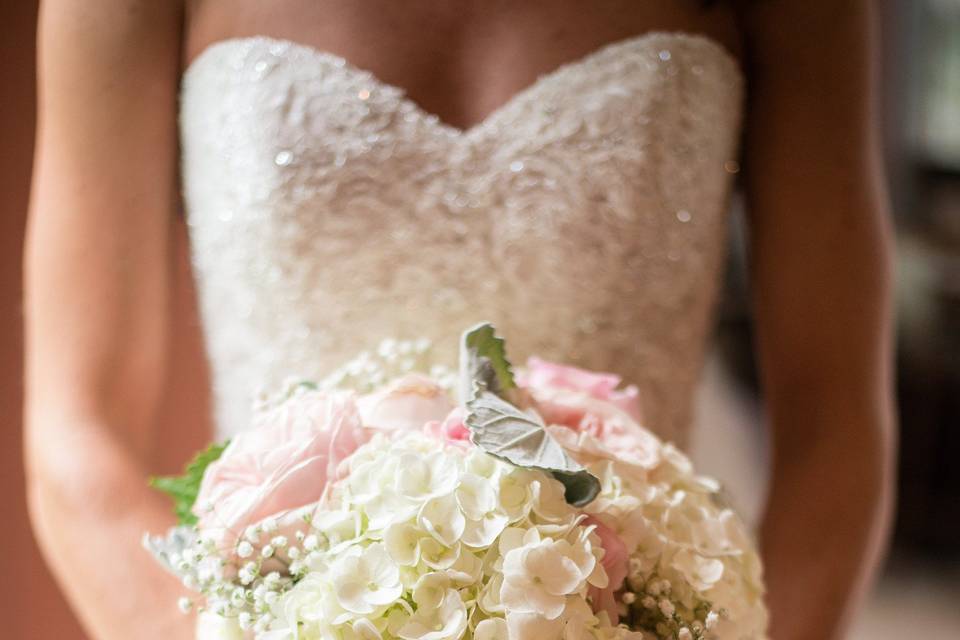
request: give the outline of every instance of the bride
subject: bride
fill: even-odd
[[[141,533],[168,525],[168,505],[145,485],[166,361],[172,224],[184,199],[211,367],[218,437],[243,429],[251,392],[293,370],[313,377],[383,337],[453,336],[478,320],[493,320],[517,350],[616,372],[640,387],[646,424],[683,444],[723,262],[728,195],[740,166],[750,215],[750,256],[765,396],[774,437],[772,492],[761,531],[775,639],[839,638],[875,567],[889,516],[892,436],[890,388],[889,236],[877,141],[873,23],[869,2],[812,3],[801,0],[716,1],[416,0],[232,0],[47,2],[41,14],[39,133],[27,260],[27,455],[32,519],[48,560],[91,636],[103,639],[190,637],[190,622],[169,607],[179,589],[139,547]],[[446,358],[453,346],[440,342],[437,357]]]

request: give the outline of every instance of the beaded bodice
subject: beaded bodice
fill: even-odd
[[[619,374],[639,387],[646,425],[666,437],[683,442],[724,253],[727,204],[741,117],[742,76],[736,62],[720,45],[704,37],[677,33],[651,33],[615,43],[547,74],[474,127],[461,130],[437,120],[396,89],[336,56],[302,45],[260,37],[229,40],[210,46],[183,75],[181,114],[183,184],[207,347],[212,368],[217,427],[223,436],[246,427],[253,392],[296,374],[316,378],[385,337],[433,339],[436,360],[453,365],[460,331],[481,320],[491,320],[508,340],[515,363],[531,354]]]

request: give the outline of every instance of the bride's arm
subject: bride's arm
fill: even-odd
[[[761,538],[766,564],[774,640],[833,639],[841,635],[877,566],[891,517],[894,437],[891,380],[891,240],[878,137],[874,18],[867,2],[811,3],[806,0],[773,0],[753,3],[748,27],[751,40],[751,97],[746,162],[746,176],[751,226],[751,254],[762,380],[773,434],[773,480]]]
[[[160,531],[171,524],[166,503],[146,487],[146,460],[157,437],[152,424],[164,373],[168,297],[170,225],[174,215],[176,146],[175,119],[180,29],[179,3],[153,0],[44,1],[40,23],[38,136],[26,260],[26,459],[31,517],[46,558],[91,636],[103,640],[145,637],[188,638],[190,622],[176,611],[177,582],[163,573],[139,546],[144,530]]]

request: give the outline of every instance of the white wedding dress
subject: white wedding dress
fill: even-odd
[[[385,337],[433,339],[438,359],[453,365],[460,331],[484,319],[495,323],[517,363],[531,354],[619,374],[639,387],[646,425],[666,438],[684,443],[724,257],[728,200],[740,131],[743,79],[738,63],[716,41],[683,33],[649,33],[612,44],[545,75],[475,126],[464,130],[440,122],[393,87],[335,55],[290,42],[259,37],[229,40],[208,47],[183,76],[181,115],[183,178],[195,269],[213,379],[217,428],[222,436],[245,428],[254,391],[278,386],[291,374],[317,378]]]

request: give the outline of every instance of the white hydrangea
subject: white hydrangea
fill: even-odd
[[[558,618],[565,611],[567,595],[583,595],[588,583],[603,588],[606,584],[606,576],[601,565],[597,560],[586,536],[582,536],[572,544],[566,539],[542,538],[537,527],[524,531],[520,545],[508,551],[504,557],[502,568],[504,579],[501,591],[501,602],[508,611],[529,614],[536,614],[550,620]]]
[[[197,541],[196,549],[176,557],[206,595],[204,640],[216,637],[273,640],[620,640],[737,638],[763,640],[766,626],[760,563],[742,522],[719,500],[715,483],[695,475],[685,455],[665,444],[656,463],[645,466],[606,455],[601,444],[584,437],[569,451],[601,480],[601,494],[583,510],[566,503],[563,485],[543,471],[518,468],[471,447],[442,442],[423,433],[406,431],[392,436],[378,434],[349,458],[318,509],[307,516],[308,528],[292,537],[265,530],[249,532],[239,544],[243,566],[215,570],[216,551]],[[597,600],[610,583],[599,525],[622,541],[627,558],[626,578],[611,610]],[[210,617],[225,619],[218,627]]]
[[[724,502],[717,482],[710,478],[696,475],[688,458],[670,443],[661,445],[658,463],[644,467],[612,456],[593,437],[582,435],[573,456],[601,479],[601,494],[584,510],[612,528],[631,552],[627,584],[632,600],[623,619],[646,626],[664,624],[662,637],[675,638],[683,631],[694,639],[728,638],[765,639],[768,615],[764,602],[761,561],[743,522]],[[644,601],[653,602],[653,607],[644,606]]]
[[[601,549],[595,546],[595,538],[579,522],[583,516],[563,501],[563,485],[541,472],[520,469],[474,450],[448,446],[426,436],[409,433],[395,439],[379,436],[352,455],[346,479],[336,484],[324,506],[311,517],[312,530],[299,545],[291,541],[285,551],[312,556],[312,568],[269,609],[274,618],[263,635],[271,640],[358,637],[413,640],[456,640],[479,632],[481,637],[506,637],[508,612],[526,582],[556,581],[547,571],[557,565],[567,571],[562,584],[542,598],[531,600],[530,613],[548,613],[554,620],[578,603],[588,611],[587,588],[605,583]]]
[[[394,603],[403,592],[398,565],[392,560],[380,542],[365,547],[353,546],[331,563],[328,575],[334,587],[337,603],[349,614],[368,616]]]

